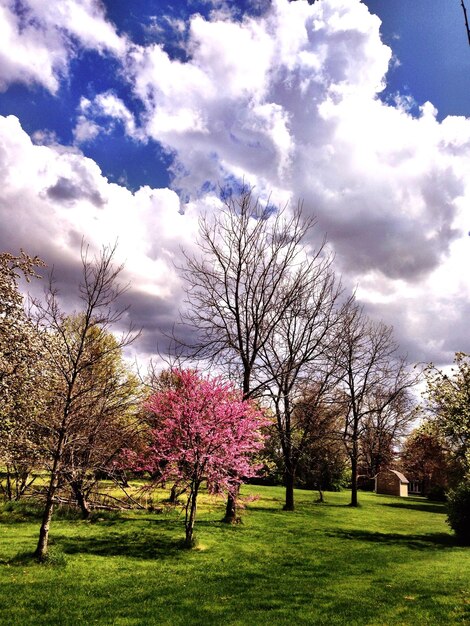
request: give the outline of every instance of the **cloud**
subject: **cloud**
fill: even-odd
[[[0,0],[3,45],[0,60],[0,87],[15,81],[38,83],[55,93],[72,57],[81,46],[120,57],[126,88],[121,92],[109,91],[81,100],[74,128],[75,144],[85,144],[120,127],[133,140],[159,142],[173,157],[173,188],[188,202],[183,216],[176,192],[143,187],[134,193],[105,179],[95,162],[84,157],[80,150],[60,147],[45,135],[33,145],[15,118],[0,118],[0,162],[2,245],[42,254],[46,245],[50,259],[77,268],[77,248],[84,233],[95,247],[119,238],[119,250],[131,280],[137,318],[149,329],[143,345],[147,348],[157,339],[157,327],[170,328],[181,300],[180,286],[172,263],[180,258],[179,243],[193,243],[199,211],[218,209],[213,190],[219,185],[241,181],[256,186],[256,192],[278,204],[303,199],[305,212],[317,215],[319,238],[326,231],[345,283],[354,289],[370,311],[395,325],[400,340],[413,359],[446,358],[453,349],[465,349],[465,318],[470,287],[460,276],[470,262],[468,211],[470,158],[470,119],[450,117],[439,123],[432,103],[426,103],[416,115],[415,102],[399,94],[394,102],[384,103],[379,97],[386,83],[388,68],[398,61],[380,38],[380,21],[358,0],[323,0],[314,3],[273,0],[258,17],[234,18],[224,3],[217,3],[208,20],[195,13],[186,25],[177,23],[186,55],[169,55],[163,44],[136,45],[119,37],[98,3],[87,0],[22,1],[23,12],[13,12],[13,3]],[[155,319],[152,315],[152,297],[155,301]]]
[[[170,58],[160,45],[135,46],[130,54],[126,74],[143,106],[142,127],[148,137],[165,145],[175,156],[173,170],[175,187],[188,197],[200,197],[208,185],[236,177],[255,185],[261,194],[273,192],[273,199],[304,198],[306,210],[316,214],[321,228],[327,232],[343,271],[358,275],[376,269],[384,279],[417,281],[432,272],[449,253],[452,242],[463,233],[455,227],[460,199],[468,193],[466,175],[469,166],[470,120],[451,118],[438,123],[434,107],[427,102],[415,118],[404,98],[388,105],[378,98],[386,83],[387,71],[393,61],[391,49],[382,43],[379,32],[380,21],[358,0],[326,0],[314,4],[276,0],[261,18],[246,17],[238,21],[216,14],[210,21],[197,14],[191,18],[187,48],[190,55],[188,62]]]
[[[388,68],[398,61],[380,38],[380,21],[358,0],[325,0],[313,4],[275,0],[261,17],[235,20],[226,12],[212,14],[211,20],[196,15],[191,18],[187,46],[188,60],[172,59],[160,45],[134,46],[125,73],[144,109],[140,125],[149,138],[162,143],[176,156],[173,167],[174,185],[184,197],[201,198],[214,184],[243,179],[263,195],[271,194],[275,202],[304,200],[305,210],[318,216],[318,232],[326,232],[347,285],[360,285],[361,298],[377,311],[376,293],[386,290],[391,295],[380,311],[389,323],[396,317],[402,338],[414,354],[448,351],[445,326],[454,302],[456,312],[469,293],[468,285],[453,285],[453,291],[443,296],[444,284],[468,262],[468,241],[461,238],[468,229],[464,211],[469,199],[470,119],[450,117],[439,123],[434,106],[427,102],[416,116],[414,104],[399,96],[395,102],[384,103],[379,97],[386,83]],[[433,323],[419,309],[426,301]],[[424,336],[429,327],[441,340]]]
[[[40,84],[52,93],[57,93],[61,79],[66,75],[70,59],[77,54],[78,49],[83,48],[97,51],[102,54],[124,55],[126,47],[126,40],[118,35],[113,25],[106,20],[102,4],[96,0],[0,0],[0,40],[2,44],[0,51],[0,90],[4,90],[12,83]]]
[[[109,133],[113,131],[116,123],[121,124],[126,135],[136,140],[146,140],[145,136],[137,126],[133,113],[128,109],[123,100],[116,96],[112,91],[99,93],[92,101],[82,96],[79,106],[80,113],[77,119],[77,123],[73,131],[74,138],[77,144],[93,141],[100,132]]]
[[[104,245],[118,244],[116,262],[126,264],[122,280],[130,282],[132,288],[127,296],[131,309],[131,316],[136,326],[145,324],[146,329],[142,346],[156,346],[161,327],[168,329],[177,318],[182,296],[175,263],[180,256],[181,245],[189,249],[194,241],[197,221],[189,209],[184,217],[180,211],[180,202],[176,193],[168,189],[152,189],[144,186],[134,193],[105,179],[95,162],[76,151],[63,151],[54,146],[34,145],[21,127],[17,117],[0,117],[0,183],[2,190],[0,202],[0,249],[17,253],[21,247],[31,255],[38,255],[46,261],[49,269],[54,266],[60,291],[63,295],[65,305],[70,311],[76,304],[76,289],[80,276],[80,246],[83,237],[89,245],[91,253],[96,253]],[[152,315],[152,301],[154,320],[149,324]]]

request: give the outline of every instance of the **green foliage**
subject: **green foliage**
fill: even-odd
[[[455,459],[459,463],[462,475],[470,479],[470,356],[458,351],[455,356],[454,365],[449,375],[438,369],[432,363],[427,367],[426,374],[427,390],[425,395],[427,403],[426,407],[433,415],[436,423]]]
[[[466,482],[460,484],[457,488],[449,492],[447,505],[448,513],[447,519],[448,523],[455,533],[458,539],[463,543],[470,545],[470,482]]]
[[[401,454],[401,462],[408,479],[422,482],[423,494],[432,499],[444,499],[445,490],[455,481],[456,466],[452,456],[447,449],[446,441],[438,425],[434,420],[428,420],[412,431],[405,441]]]
[[[348,508],[349,492],[328,493],[324,505],[315,504],[316,492],[296,490],[296,512],[283,513],[284,488],[243,487],[242,495],[259,494],[259,499],[246,503],[242,525],[230,526],[220,523],[225,504],[202,493],[199,511],[198,546],[193,550],[182,550],[180,541],[183,522],[179,509],[166,509],[163,514],[127,511],[104,521],[56,520],[52,529],[53,550],[66,556],[66,567],[38,565],[32,560],[15,561],[18,553],[31,553],[35,545],[37,522],[7,525],[0,534],[0,581],[4,602],[0,602],[0,623],[12,626],[38,626],[107,624],[161,626],[225,624],[257,626],[299,624],[351,625],[376,624],[391,626],[414,624],[466,624],[470,618],[469,576],[470,572],[470,550],[457,544],[445,520],[445,506],[415,498],[403,499],[362,493],[360,509]],[[159,500],[168,496],[168,492],[158,491]]]

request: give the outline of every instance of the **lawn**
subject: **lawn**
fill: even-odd
[[[131,512],[94,518],[90,523],[76,519],[55,519],[51,528],[52,557],[50,565],[37,565],[27,558],[34,548],[40,521],[27,511],[5,511],[0,516],[0,623],[11,625],[98,624],[131,625],[222,624],[226,625],[311,624],[428,625],[470,624],[470,548],[458,547],[445,522],[444,506],[413,498],[403,499],[360,493],[361,506],[355,510],[347,506],[349,493],[327,493],[325,504],[315,503],[316,494],[308,491],[296,491],[297,511],[282,512],[283,489],[270,487],[244,487],[243,495],[258,494],[259,498],[246,503],[242,523],[232,527],[220,523],[224,502],[203,497],[196,524],[198,547],[190,551],[181,549],[180,542],[184,535],[183,520],[180,510],[165,510],[159,513]]]

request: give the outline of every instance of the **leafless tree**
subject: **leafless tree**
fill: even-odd
[[[377,406],[375,410],[365,419],[360,440],[360,471],[370,478],[374,477],[382,468],[395,462],[398,449],[402,439],[408,432],[416,418],[415,403],[411,394],[406,388],[389,403],[384,405],[384,395],[379,388],[376,392],[376,398],[371,400],[371,406]]]
[[[294,211],[263,207],[250,191],[245,191],[238,198],[228,198],[218,214],[212,217],[201,217],[199,225],[198,254],[186,256],[186,266],[183,273],[186,282],[188,307],[182,321],[191,329],[195,339],[188,349],[191,355],[225,369],[233,379],[238,380],[246,398],[259,394],[265,384],[264,380],[256,379],[254,373],[261,363],[261,355],[281,321],[287,316],[304,288],[306,270],[302,263],[306,236],[315,224],[314,218],[304,218],[300,204]],[[228,498],[226,521],[235,519],[235,501]]]
[[[117,307],[116,302],[127,287],[119,284],[119,276],[123,268],[112,263],[116,247],[103,247],[99,256],[90,259],[87,245],[82,245],[83,278],[79,286],[79,296],[82,303],[81,310],[73,316],[67,316],[61,306],[59,294],[52,279],[43,301],[35,301],[37,324],[45,330],[48,339],[44,345],[46,351],[51,380],[49,389],[50,399],[49,414],[42,424],[49,453],[49,467],[50,474],[36,554],[39,561],[47,557],[49,530],[56,494],[65,477],[66,470],[70,468],[70,455],[73,455],[74,446],[83,433],[79,425],[90,418],[90,408],[85,406],[90,399],[90,384],[84,382],[89,375],[135,339],[136,333],[131,328],[115,341],[106,340],[109,334],[122,319],[126,309]]]
[[[343,435],[344,442],[351,463],[352,477],[351,506],[357,506],[357,482],[361,437],[368,420],[373,416],[381,414],[416,383],[417,375],[411,375],[405,360],[397,355],[397,345],[393,338],[393,329],[383,323],[370,320],[358,304],[349,307],[348,313],[343,318],[343,326],[340,332],[338,346],[338,365],[339,369],[337,399],[338,403],[342,404],[345,417]]]
[[[295,295],[261,350],[262,367],[260,371],[265,381],[266,392],[274,408],[277,430],[283,455],[286,492],[285,510],[294,510],[294,488],[296,469],[311,441],[313,425],[318,425],[319,413],[325,414],[323,408],[331,397],[335,382],[336,359],[332,357],[331,345],[340,327],[340,321],[348,307],[348,302],[341,302],[342,289],[332,267],[333,258],[325,252],[324,243],[313,253],[307,254],[291,274],[297,287],[291,292]]]

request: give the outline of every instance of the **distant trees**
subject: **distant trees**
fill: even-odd
[[[423,494],[443,497],[453,480],[456,469],[446,448],[445,441],[436,424],[431,421],[425,421],[411,432],[404,442],[401,454],[401,463],[406,473],[415,481],[419,481],[422,485]]]
[[[234,494],[243,479],[254,475],[256,467],[254,453],[262,447],[264,437],[261,431],[266,422],[262,412],[251,402],[243,399],[241,392],[219,378],[212,379],[203,377],[194,370],[173,371],[168,385],[151,396],[146,405],[155,416],[154,426],[151,430],[147,448],[133,461],[136,467],[155,473],[164,479],[171,478],[187,488],[187,499],[185,509],[185,543],[188,548],[192,546],[197,507],[197,500],[202,482],[206,481],[210,490],[215,491],[224,490]]]
[[[110,337],[110,330],[121,318],[125,310],[117,308],[116,301],[125,289],[117,281],[122,268],[113,264],[114,248],[104,247],[99,256],[89,260],[87,247],[82,247],[83,278],[79,286],[79,295],[83,308],[76,314],[68,317],[60,306],[59,295],[52,281],[43,301],[36,301],[37,322],[42,331],[43,345],[51,381],[47,389],[49,403],[47,417],[42,423],[49,480],[36,554],[40,561],[47,556],[49,529],[56,495],[64,480],[68,480],[82,508],[86,514],[84,481],[92,458],[102,457],[103,443],[116,440],[116,433],[126,420],[125,409],[132,405],[134,389],[130,381],[122,371],[120,360],[121,349],[135,339],[131,329],[118,339]],[[105,457],[111,450],[106,448]]]
[[[416,420],[415,403],[406,389],[399,393],[387,404],[383,404],[380,389],[379,393],[379,401],[375,402],[377,409],[364,419],[360,440],[360,471],[371,479],[383,468],[391,465],[396,461],[399,442],[407,435],[412,423]]]
[[[344,414],[343,439],[351,464],[351,506],[357,506],[357,482],[359,462],[361,457],[361,439],[372,418],[378,419],[398,401],[403,399],[408,389],[416,383],[416,376],[412,376],[407,368],[405,360],[397,355],[397,345],[393,339],[392,328],[382,323],[370,320],[358,304],[349,307],[342,318],[342,326],[336,341],[335,350],[337,354],[338,378],[338,402],[343,406]]]
[[[296,417],[302,424],[305,420],[308,427],[301,431],[304,435],[302,454],[299,459],[296,471],[296,477],[300,485],[309,488],[319,490],[319,500],[323,502],[323,491],[330,490],[337,490],[347,484],[347,474],[348,462],[341,436],[343,420],[342,408],[336,405],[327,397],[321,398],[314,392],[313,397],[307,394],[297,404],[295,412]]]

